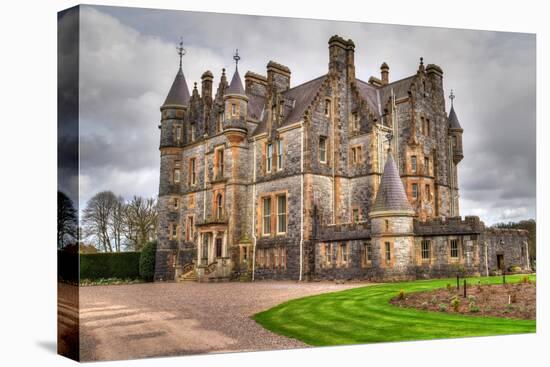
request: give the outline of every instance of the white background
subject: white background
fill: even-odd
[[[56,254],[54,248],[56,232],[56,33],[57,11],[78,4],[73,1],[13,1],[2,2],[0,42],[0,151],[1,163],[0,194],[0,363],[5,366],[66,366],[76,363],[55,354],[56,326]],[[364,365],[448,366],[547,365],[549,343],[547,258],[548,218],[543,208],[548,204],[547,188],[550,184],[544,158],[549,156],[547,118],[548,108],[543,101],[548,101],[548,74],[543,67],[548,64],[550,29],[544,1],[405,1],[346,1],[314,2],[283,0],[269,1],[176,1],[160,0],[120,1],[93,1],[94,4],[117,5],[284,16],[399,24],[481,29],[537,33],[537,193],[538,251],[537,296],[537,335],[528,335],[398,343],[271,352],[242,353],[98,363],[107,366],[208,366],[213,365],[238,366],[255,365],[270,366],[359,364]]]

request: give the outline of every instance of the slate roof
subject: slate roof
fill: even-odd
[[[180,68],[169,91],[169,92],[163,105],[177,105],[188,106],[190,98],[190,96],[188,88],[182,69]]]
[[[399,99],[404,97],[408,97],[408,92],[415,77],[413,74],[412,76],[392,82],[385,85],[380,88],[380,96],[382,105],[384,105],[389,98],[391,97],[392,89],[394,94],[395,99]]]
[[[284,119],[282,123],[279,127],[286,126],[300,121],[309,105],[311,104],[324,80],[326,79],[327,75],[324,75],[317,78],[290,89],[282,93],[282,97],[286,100],[284,111]],[[263,133],[267,131],[267,120],[265,117],[259,124],[253,134],[256,135]],[[260,112],[259,119],[261,114],[261,110],[257,108]]]
[[[368,104],[372,112],[378,117],[380,117],[382,113],[381,108],[381,104],[383,103],[380,99],[380,94],[378,88],[368,83],[358,79],[356,79],[358,90],[360,95]]]
[[[225,93],[228,94],[245,95],[245,90],[242,83],[238,70],[238,68],[236,68],[229,86]]]
[[[452,129],[462,129],[457,117],[456,113],[454,109],[454,106],[451,106],[451,109],[448,118],[449,127]]]
[[[388,157],[385,164],[380,185],[376,197],[372,212],[385,211],[413,211],[412,207],[407,198],[404,187],[402,182],[395,162],[391,153],[388,153]]]

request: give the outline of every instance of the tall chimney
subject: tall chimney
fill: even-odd
[[[389,67],[387,63],[385,62],[384,61],[380,68],[381,72],[381,80],[383,85],[387,85],[389,82]]]

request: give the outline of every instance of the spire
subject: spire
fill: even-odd
[[[375,212],[398,211],[414,213],[413,209],[407,198],[404,187],[394,160],[390,148],[388,154],[381,180],[372,211]]]
[[[451,93],[449,97],[451,101],[451,109],[448,118],[449,128],[454,129],[458,129],[462,130],[462,129],[455,111],[453,102],[455,97],[453,90],[451,90]]]
[[[238,53],[238,48],[233,58],[235,61],[235,71],[228,89],[226,93],[229,94],[245,95],[245,91],[238,71],[238,63],[241,58]]]
[[[423,72],[425,69],[423,59],[423,57],[420,57],[419,70],[418,68],[419,73],[421,71]]]
[[[186,51],[183,47],[183,39],[179,43],[179,47],[176,48],[178,52],[179,58],[179,69],[163,105],[175,105],[188,106],[190,96],[188,88],[182,68],[182,57],[185,55]]]

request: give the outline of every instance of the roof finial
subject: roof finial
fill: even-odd
[[[388,132],[386,135],[386,138],[388,142],[388,153],[392,153],[392,144],[393,134],[392,132]]]
[[[182,57],[186,54],[186,50],[183,47],[183,37],[180,38],[179,46],[176,48],[178,52],[179,58],[179,68],[182,69]]]
[[[238,50],[237,48],[233,57],[233,60],[234,58],[236,64],[236,68],[237,68],[239,60],[242,58],[239,55]]]
[[[420,57],[420,65],[421,65],[425,64],[423,62],[423,57]]]
[[[453,101],[455,97],[453,90],[451,88],[451,91],[449,97],[451,101],[451,107],[453,107]]]

